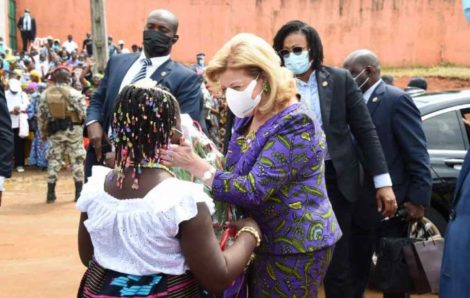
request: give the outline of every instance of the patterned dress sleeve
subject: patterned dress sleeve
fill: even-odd
[[[313,160],[317,157],[318,161],[315,166],[320,167],[323,160],[324,151],[322,145],[315,141],[315,133],[322,133],[321,130],[315,132],[315,126],[312,119],[304,115],[299,115],[284,123],[284,128],[274,134],[268,139],[256,160],[255,164],[247,175],[239,175],[234,173],[223,171],[217,171],[214,180],[212,188],[213,198],[217,200],[229,202],[239,206],[246,207],[259,205],[281,189],[286,183],[292,179],[297,179],[297,175],[301,175],[311,172]]]

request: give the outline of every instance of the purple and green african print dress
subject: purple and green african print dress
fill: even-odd
[[[324,177],[324,159],[326,144],[323,132],[311,112],[301,102],[287,108],[261,126],[256,133],[245,134],[251,118],[237,119],[234,126],[234,133],[226,155],[227,171],[217,171],[212,188],[213,199],[232,203],[240,207],[257,221],[263,233],[261,246],[256,250],[256,257],[250,268],[250,292],[255,297],[316,297],[329,263],[334,245],[342,235],[327,195]]]

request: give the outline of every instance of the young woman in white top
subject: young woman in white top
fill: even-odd
[[[203,186],[176,179],[171,171],[159,163],[159,150],[179,141],[182,137],[180,130],[178,103],[171,94],[149,82],[124,87],[116,103],[113,123],[113,135],[116,146],[116,169],[95,166],[76,206],[82,211],[80,220],[78,240],[80,257],[84,265],[88,267],[80,286],[78,297],[203,297],[206,289],[212,293],[221,293],[243,271],[253,251],[260,241],[260,229],[252,219],[246,219],[233,225],[239,231],[237,239],[231,247],[222,253],[212,227],[211,214],[214,210],[214,204],[203,190]]]

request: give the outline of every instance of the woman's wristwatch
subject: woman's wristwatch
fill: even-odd
[[[203,173],[203,176],[201,180],[205,183],[206,183],[215,175],[216,169],[212,167],[210,167],[212,168],[208,170]]]

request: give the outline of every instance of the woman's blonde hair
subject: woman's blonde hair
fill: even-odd
[[[254,77],[260,73],[264,74],[269,85],[266,91],[268,98],[258,110],[263,114],[267,114],[273,111],[277,112],[280,109],[285,106],[286,102],[296,95],[297,91],[296,84],[292,73],[281,66],[281,60],[272,47],[263,39],[253,34],[247,33],[240,33],[232,38],[217,52],[209,63],[206,69],[206,76],[209,81],[216,84],[220,87],[219,81],[220,75],[228,69],[241,69],[247,71],[248,74]]]

